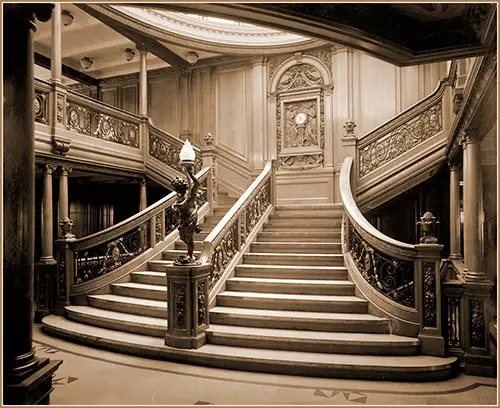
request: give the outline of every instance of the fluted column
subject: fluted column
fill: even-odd
[[[449,257],[457,259],[461,258],[460,237],[460,176],[459,165],[456,163],[450,163],[450,253]]]
[[[56,167],[49,165],[45,165],[44,169],[43,192],[42,237],[42,255],[41,253],[40,263],[49,264],[55,263],[53,256],[53,200],[52,177],[53,171]]]
[[[140,192],[140,211],[141,211],[147,208],[147,194],[146,179],[142,179],[141,183]]]
[[[32,342],[33,318],[34,247],[35,221],[34,191],[35,169],[33,100],[34,96],[33,42],[34,12],[40,21],[48,21],[53,5],[9,3],[3,6],[3,37],[4,41],[3,88],[4,113],[3,118],[3,272],[2,280],[3,298],[3,331],[2,335],[3,351],[2,355],[3,375],[3,404],[35,404],[48,401],[48,396],[52,388],[52,376],[58,365],[43,358],[36,358]]]
[[[147,93],[147,46],[143,43],[139,43],[135,46],[140,52],[140,88],[139,111],[139,115],[143,116],[147,116],[147,100],[148,102]]]
[[[61,220],[65,219],[67,216],[69,219],[69,210],[68,187],[68,176],[71,169],[64,166],[60,168],[59,189],[59,212],[58,219]]]
[[[61,17],[61,3],[54,3],[54,7],[52,17],[52,34],[51,57],[51,80],[54,82],[62,82],[62,40]]]
[[[482,265],[482,236],[481,238],[482,228],[480,221],[481,201],[482,189],[481,182],[480,143],[467,135],[464,142],[464,200],[463,204],[464,214],[464,258],[467,271],[467,277],[471,279],[484,278],[484,273]]]

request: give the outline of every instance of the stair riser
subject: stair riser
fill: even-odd
[[[162,276],[152,276],[142,275],[131,273],[132,282],[144,284],[157,285],[161,285],[166,286],[166,276],[160,277]]]
[[[355,289],[354,285],[325,286],[301,284],[282,284],[258,283],[236,282],[229,280],[227,282],[227,290],[232,291],[250,292],[269,293],[282,293],[293,294],[316,295],[354,295]]]
[[[209,330],[207,334],[208,343],[221,345],[241,347],[294,351],[322,353],[349,354],[387,355],[404,356],[417,355],[419,349],[418,345],[410,344],[401,345],[389,344],[372,344],[368,343],[362,344],[351,344],[347,342],[309,341],[311,340],[303,341],[296,339],[285,338],[281,339],[238,336],[234,336],[223,333],[213,332]]]
[[[336,332],[361,333],[376,333],[385,334],[389,333],[389,327],[387,321],[331,321],[325,320],[319,321],[299,319],[293,320],[287,320],[275,318],[268,318],[240,316],[223,313],[216,313],[210,312],[209,322],[213,324],[239,326],[278,329],[301,330]]]
[[[187,250],[187,246],[184,242],[180,241],[176,241],[175,244],[175,249],[178,250]],[[197,251],[201,251],[202,249],[203,242],[201,241],[195,241],[194,244],[194,249]]]
[[[126,322],[103,319],[103,318],[75,313],[67,311],[68,317],[72,320],[91,325],[105,328],[115,330],[138,334],[156,337],[164,337],[166,332],[167,327],[163,328],[159,328],[146,326],[139,326]]]
[[[287,236],[278,234],[274,235],[262,235],[266,233],[262,233],[257,237],[258,242],[328,242],[340,240],[340,234],[332,234],[329,236],[318,234],[318,236],[307,236],[303,234],[296,234],[292,236]]]
[[[280,310],[338,313],[358,313],[362,314],[367,312],[367,303],[363,302],[336,301],[330,302],[326,302],[297,300],[291,301],[284,299],[265,299],[229,296],[225,296],[224,293],[217,296],[217,305],[226,307],[247,308],[259,309]]]
[[[310,279],[317,280],[321,279],[343,280],[347,280],[347,271],[333,271],[311,270],[302,270],[299,268],[291,270],[285,270],[276,268],[258,269],[256,268],[252,269],[247,267],[243,268],[236,266],[235,276],[240,277],[266,278],[277,279]]]
[[[288,253],[321,254],[341,254],[341,244],[328,245],[317,243],[319,244],[307,246],[303,245],[287,245],[260,243],[251,244],[251,252],[272,253]]]
[[[277,233],[281,234],[283,233],[294,236],[296,238],[309,235],[313,233],[319,233],[323,234],[326,233],[330,233],[337,234],[338,237],[340,237],[341,231],[341,227],[326,227],[322,225],[317,226],[299,225],[290,226],[282,225],[269,224],[265,224],[263,228],[263,232],[268,233]]]
[[[166,271],[165,266],[166,265],[159,262],[158,263],[154,262],[148,262],[148,270],[155,272],[164,272]]]
[[[334,228],[341,226],[341,220],[324,219],[298,219],[289,218],[285,219],[271,219],[268,225],[274,226],[294,228],[300,229],[310,227]]]
[[[167,250],[162,253],[162,258],[163,260],[167,260],[174,261],[178,259],[180,255],[187,255],[187,251],[183,250]],[[196,250],[195,249],[194,254],[197,258],[200,256],[200,250]]]
[[[343,215],[342,211],[323,210],[311,211],[294,210],[282,211],[278,210],[276,213],[271,216],[271,219],[278,219],[282,218],[295,219],[342,219]]]
[[[292,258],[285,256],[277,256],[269,257],[261,255],[244,254],[244,264],[271,265],[310,266],[344,266],[343,257],[340,257],[310,258],[306,256],[299,258]]]
[[[111,285],[112,293],[117,295],[134,297],[139,298],[154,300],[168,301],[167,295],[168,296],[166,291],[148,290],[149,289],[123,287],[119,286]]]
[[[104,299],[98,299],[90,297],[89,300],[89,305],[101,309],[114,311],[119,312],[151,317],[166,318],[168,317],[166,308],[160,308],[148,306],[140,305],[133,305],[125,303],[116,302],[108,301]]]

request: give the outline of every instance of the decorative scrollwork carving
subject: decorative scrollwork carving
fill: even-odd
[[[185,310],[186,300],[185,285],[181,283],[175,283],[174,281],[173,288],[174,286],[175,302],[175,310],[176,328],[185,328]]]
[[[155,217],[155,230],[156,242],[161,242],[159,241],[163,240],[162,233],[162,219],[161,214],[157,214]]]
[[[184,168],[180,165],[179,154],[182,146],[174,145],[160,136],[150,132],[149,137],[149,155],[184,174]],[[195,160],[194,172],[196,173],[200,171],[202,167],[202,159],[197,156]]]
[[[471,345],[477,347],[485,347],[485,332],[484,309],[484,301],[480,299],[470,299],[471,321]]]
[[[44,124],[48,124],[48,111],[47,106],[48,94],[40,92],[41,91],[35,90],[35,96],[33,102],[33,110],[35,118],[35,121]]]
[[[278,92],[289,91],[287,90],[306,88],[323,85],[323,79],[321,73],[313,66],[309,64],[299,64],[291,67],[281,76],[277,88]]]
[[[423,262],[423,282],[424,304],[423,306],[424,310],[424,326],[429,327],[437,327],[437,316],[436,301],[437,297],[436,292],[436,279],[435,264],[430,262]]]
[[[104,275],[129,262],[150,247],[149,230],[149,223],[145,223],[140,227],[126,233],[121,237],[85,250],[83,253],[75,252],[76,269],[74,280],[75,284],[83,283]]]
[[[460,297],[447,297],[447,343],[448,347],[460,347]]]
[[[209,289],[210,291],[223,274],[225,268],[234,256],[239,250],[237,247],[237,236],[238,232],[237,227],[237,223],[234,223],[228,230],[218,245],[213,249],[211,262],[212,264],[209,274]]]
[[[305,155],[287,156],[283,156],[279,158],[279,163],[281,168],[288,170],[295,171],[306,170],[315,168],[320,167],[323,163],[324,160],[322,152],[317,154]]]
[[[64,300],[66,297],[66,259],[65,250],[63,249],[59,251],[58,264],[58,289],[59,287],[58,294],[58,298]]]
[[[349,227],[349,250],[359,270],[367,282],[378,291],[396,302],[409,307],[415,307],[414,280],[414,267],[412,262],[405,261],[389,257],[384,255],[366,243],[351,224]]]
[[[438,103],[414,118],[400,126],[388,134],[376,140],[359,150],[360,158],[360,177],[366,176],[378,168],[434,136],[442,130],[442,102]]]
[[[198,326],[205,324],[207,324],[207,310],[206,287],[206,282],[204,281],[202,282],[198,282],[197,288],[198,294],[198,300],[197,298],[198,306]]]
[[[57,96],[56,107],[56,118],[59,123],[63,124],[64,118],[64,98],[63,96],[58,94]]]

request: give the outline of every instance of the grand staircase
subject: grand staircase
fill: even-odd
[[[163,266],[185,251],[184,244],[177,242],[174,249],[163,252],[163,259],[149,262],[149,271],[138,271],[131,274],[131,282],[113,284],[111,294],[89,296],[89,306],[67,306],[67,314],[71,321],[57,316],[49,316],[44,319],[45,331],[93,345],[98,336],[98,346],[144,356],[228,368],[314,376],[412,381],[432,381],[449,378],[457,369],[455,358],[439,358],[419,355],[419,339],[391,334],[390,319],[368,314],[368,301],[356,296],[356,287],[348,278],[340,243],[342,209],[340,205],[278,207],[243,258],[243,263],[237,266],[224,291],[217,295],[216,305],[210,311],[206,345],[197,350],[174,349],[164,346],[163,338],[167,322],[166,281]],[[219,197],[221,206],[203,224],[204,231],[196,236],[198,251],[202,240],[224,214],[231,203],[229,197]]]

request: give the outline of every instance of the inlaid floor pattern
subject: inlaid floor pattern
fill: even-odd
[[[235,275],[227,281],[226,289],[217,296],[216,306],[209,311],[210,327],[207,332],[208,344],[198,350],[176,354],[178,360],[232,368],[294,374],[351,378],[406,380],[436,380],[450,377],[456,368],[456,358],[437,358],[419,355],[419,339],[390,334],[389,319],[368,314],[368,301],[355,295],[355,285],[348,279],[340,244],[342,209],[341,205],[279,206],[244,256],[243,264],[236,266]],[[112,294],[89,296],[89,306],[67,306],[68,317],[75,321],[111,330],[164,338],[167,312],[165,272],[161,272],[164,262],[171,262],[185,251],[185,244],[176,241],[175,249],[164,251],[162,260],[150,261],[148,271],[136,271],[131,274],[131,282],[112,285]],[[202,233],[196,235],[196,250],[200,251],[201,243],[234,201],[227,197],[219,197],[220,207],[215,210],[213,216],[206,217]],[[58,332],[56,328],[44,322],[49,331]],[[121,342],[133,341],[121,335]],[[97,335],[94,331],[89,337]]]

